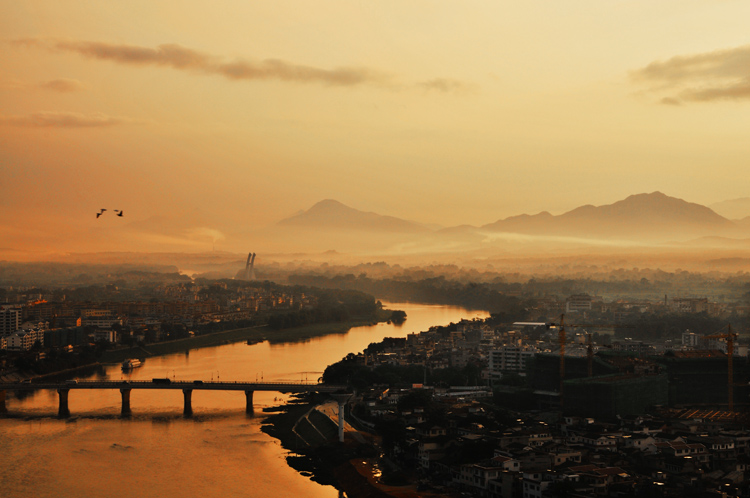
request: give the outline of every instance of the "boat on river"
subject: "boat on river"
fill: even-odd
[[[131,358],[133,359],[127,359],[123,361],[122,366],[122,370],[131,370],[135,368],[139,367],[143,364],[142,363],[139,359],[135,358]]]

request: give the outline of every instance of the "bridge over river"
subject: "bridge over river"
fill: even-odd
[[[192,415],[192,394],[194,390],[233,391],[244,391],[246,401],[246,413],[253,413],[253,392],[258,391],[275,391],[285,393],[295,393],[316,392],[336,394],[346,392],[345,386],[316,383],[256,382],[232,381],[203,381],[199,380],[189,381],[180,380],[176,381],[168,378],[156,378],[149,381],[106,381],[102,380],[86,381],[77,380],[61,382],[32,382],[0,383],[0,414],[7,413],[6,401],[6,391],[32,391],[45,389],[57,391],[59,396],[58,416],[65,417],[70,415],[68,400],[70,391],[80,389],[119,389],[122,397],[122,415],[126,416],[131,414],[130,401],[130,394],[133,389],[183,390],[184,399],[184,416]]]

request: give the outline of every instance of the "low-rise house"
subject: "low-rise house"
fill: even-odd
[[[561,447],[549,452],[550,459],[553,467],[575,463],[581,464],[582,452],[571,448]]]
[[[479,464],[465,464],[460,466],[458,472],[455,473],[453,481],[457,488],[467,490],[482,495],[486,495],[489,487],[489,482],[497,478],[504,469],[500,466],[496,466],[490,462]]]
[[[631,434],[629,435],[624,435],[621,439],[622,446],[625,448],[632,448],[637,449],[641,451],[647,451],[650,447],[654,450],[654,446],[656,442],[652,436],[645,434]]]

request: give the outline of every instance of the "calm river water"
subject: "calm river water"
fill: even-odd
[[[319,485],[287,466],[285,458],[288,454],[275,439],[261,432],[262,408],[279,404],[286,398],[280,393],[256,392],[254,398],[256,417],[244,415],[245,399],[243,392],[194,391],[192,398],[194,417],[182,418],[182,391],[134,390],[131,396],[132,418],[120,419],[120,393],[116,390],[71,390],[69,398],[71,419],[57,420],[57,392],[39,391],[20,400],[9,392],[7,407],[14,418],[0,419],[0,495],[6,498],[25,497],[111,497],[115,498],[256,497],[336,497],[339,493],[332,487]],[[149,359],[139,368],[125,375],[118,365],[108,366],[93,378],[146,380],[155,377],[169,377],[178,380],[215,380],[316,381],[326,366],[385,337],[400,337],[465,318],[484,318],[488,314],[456,307],[394,303],[385,303],[388,308],[406,310],[408,320],[401,326],[383,324],[353,328],[347,333],[282,344],[259,343],[251,346],[237,343]]]

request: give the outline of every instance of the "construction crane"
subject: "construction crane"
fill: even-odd
[[[734,342],[737,338],[737,334],[732,332],[731,327],[729,323],[727,333],[723,334],[718,334],[703,336],[703,339],[725,339],[727,344],[728,366],[728,410],[733,412],[733,395],[734,388],[733,364]]]
[[[560,350],[560,384],[559,388],[560,404],[562,408],[563,402],[563,385],[565,369],[565,354],[566,334],[564,322],[564,314],[561,314],[559,325],[553,322],[514,322],[513,326],[543,326],[548,329],[554,328],[558,328],[558,339]]]
[[[606,328],[631,327],[633,326],[619,324],[615,325],[609,324],[571,324],[565,325],[565,314],[560,314],[560,323],[550,322],[514,322],[513,326],[543,326],[548,329],[554,328],[558,328],[558,339],[560,350],[560,384],[559,388],[560,404],[562,409],[563,403],[563,386],[565,374],[565,354],[566,334],[565,327],[586,328]],[[591,334],[588,334],[587,361],[588,359],[588,376],[593,377],[593,347],[591,341]]]

